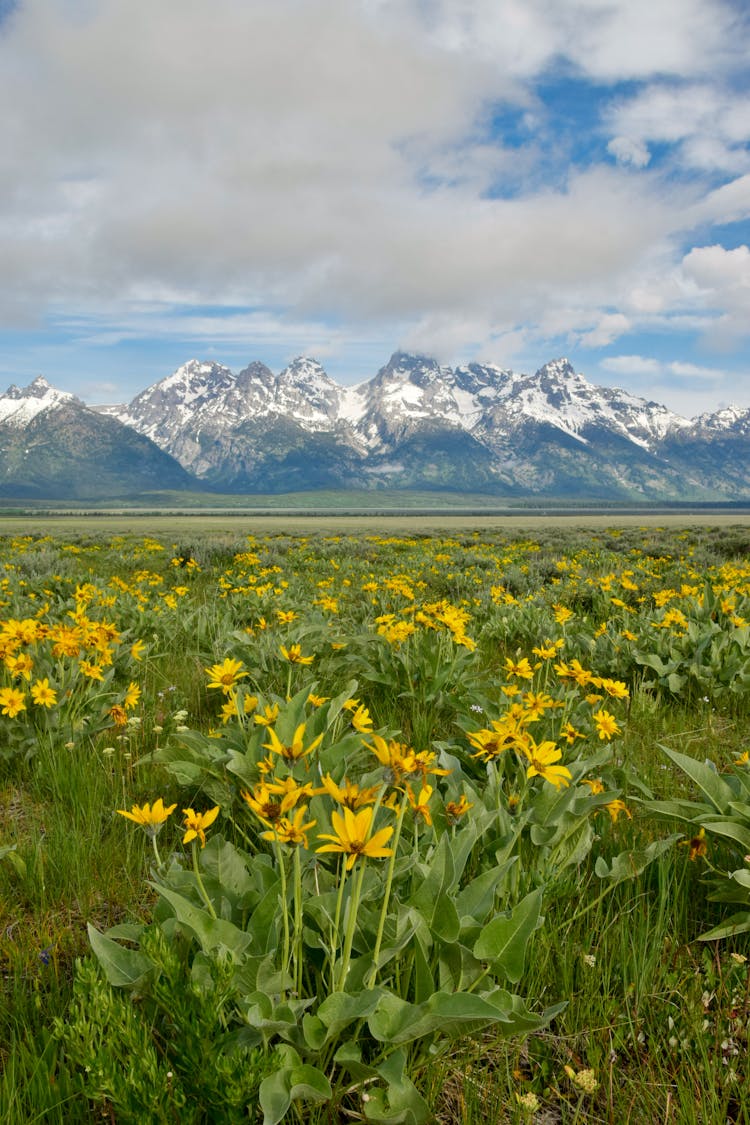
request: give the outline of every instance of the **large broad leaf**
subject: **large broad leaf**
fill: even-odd
[[[431,1119],[429,1107],[405,1072],[406,1054],[400,1049],[378,1068],[377,1073],[386,1083],[386,1088],[373,1087],[368,1090],[368,1099],[364,1105],[365,1120],[390,1125],[423,1125]]]
[[[673,834],[660,840],[654,841],[642,849],[634,849],[620,853],[613,858],[610,867],[601,855],[596,859],[595,872],[599,878],[620,881],[637,876],[652,862],[672,847],[676,840],[680,839],[680,834]]]
[[[360,1019],[366,1018],[374,1011],[383,993],[381,989],[376,988],[355,994],[340,992],[331,993],[323,1002],[318,1009],[317,1016],[327,1028],[329,1038],[339,1034],[346,1026]]]
[[[381,997],[375,1010],[368,1020],[368,1026],[373,1036],[380,1041],[395,1045],[404,1044],[429,1035],[451,1038],[463,1037],[495,1024],[502,1025],[502,1034],[517,1034],[535,1029],[546,1023],[547,1015],[536,1016],[526,1010],[521,1001],[504,990],[498,990],[485,996],[467,993],[436,992],[423,1004],[412,1004],[388,992]]]
[[[484,920],[494,904],[497,886],[505,877],[513,865],[519,860],[515,855],[504,864],[495,865],[475,878],[457,895],[456,904],[459,915],[462,919],[467,918],[480,922]]]
[[[87,927],[90,944],[110,984],[119,987],[133,987],[146,977],[154,968],[146,956],[138,951],[125,948],[112,939],[100,933],[90,922]]]
[[[750,851],[750,827],[727,818],[720,819],[711,817],[704,817],[701,822],[706,831],[728,838],[739,844],[746,855]]]
[[[698,787],[713,807],[720,813],[725,813],[729,811],[729,806],[736,796],[732,788],[720,777],[712,763],[708,762],[702,762],[664,746],[659,747]]]
[[[509,915],[501,915],[494,919],[483,928],[473,947],[473,953],[477,958],[491,962],[495,973],[515,983],[520,980],[523,973],[526,948],[530,935],[540,926],[540,913],[542,898],[542,889],[537,889],[522,899]]]
[[[229,951],[238,961],[242,960],[251,943],[251,935],[225,919],[213,919],[206,910],[196,906],[183,896],[163,885],[152,884],[171,906],[179,922],[188,927],[194,934],[205,953],[215,949]]]
[[[256,889],[254,880],[248,870],[247,857],[221,836],[215,836],[210,839],[201,854],[201,866],[208,877],[217,883],[221,889],[233,903],[245,904],[253,899]]]
[[[259,1100],[264,1114],[263,1125],[277,1125],[284,1117],[293,1101],[304,1099],[319,1101],[325,1101],[331,1098],[332,1094],[330,1083],[325,1075],[318,1069],[308,1064],[299,1063],[281,1068],[265,1079],[260,1085]]]
[[[734,915],[724,923],[718,925],[707,932],[699,936],[699,940],[704,941],[719,940],[750,931],[750,912],[745,911]]]

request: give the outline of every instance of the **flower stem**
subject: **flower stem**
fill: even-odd
[[[393,879],[399,841],[408,796],[404,790],[399,811],[388,869],[385,891],[378,925],[371,969],[366,980],[366,988],[371,990],[374,986],[378,968],[377,964],[383,936]]]
[[[302,945],[303,916],[302,909],[302,883],[300,849],[297,845],[294,849],[294,947],[293,951],[295,971],[295,981],[297,997],[302,995],[302,980],[303,968]]]
[[[345,858],[342,854],[340,862],[341,869],[334,921],[331,933],[330,950],[331,991],[335,991],[335,974],[334,970],[336,957],[336,953],[339,947],[339,928],[342,908],[344,888],[346,880],[347,871]]]
[[[197,843],[194,839],[192,846],[192,864],[198,888],[203,901],[209,913],[213,919],[217,920],[217,915],[213,905],[207,893],[199,868]]]
[[[341,969],[338,984],[338,991],[343,991],[348,973],[355,928],[366,862],[366,856],[361,857],[361,866],[354,884],[349,903],[349,909]]]
[[[283,929],[282,969],[285,974],[289,970],[290,943],[289,924],[287,904],[287,885],[284,859],[280,843],[275,840],[275,848],[279,869],[281,888],[281,897]]]
[[[157,843],[156,833],[151,834],[151,839],[154,852],[156,858],[157,868],[160,871],[162,867],[162,863]]]

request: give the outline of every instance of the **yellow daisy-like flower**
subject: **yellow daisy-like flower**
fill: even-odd
[[[24,694],[20,689],[10,688],[0,689],[0,707],[2,714],[12,718],[16,717],[20,712],[26,709],[25,699]]]
[[[380,787],[374,786],[363,788],[345,778],[342,785],[338,786],[329,774],[322,776],[322,792],[327,792],[339,805],[355,810],[369,804],[374,804]]]
[[[304,818],[308,811],[308,806],[300,806],[292,818],[282,817],[277,821],[273,828],[268,831],[261,833],[261,838],[286,844],[292,846],[308,846],[307,834],[317,824],[316,820],[305,822]]]
[[[614,716],[603,708],[592,715],[597,728],[598,736],[600,740],[607,740],[621,733]]]
[[[693,862],[696,858],[706,856],[708,846],[707,846],[705,829],[702,826],[697,834],[688,840],[680,841],[680,846],[685,846],[689,848],[688,859]]]
[[[530,763],[527,769],[527,779],[538,775],[558,788],[569,785],[572,775],[566,767],[556,764],[562,756],[562,752],[557,748],[554,742],[547,740],[537,745],[531,739],[528,745],[523,747],[523,751]]]
[[[303,656],[300,643],[291,644],[288,649],[283,645],[280,646],[281,655],[290,663],[305,666],[312,664],[315,658],[314,655],[307,656]]]
[[[605,805],[613,823],[615,823],[622,812],[628,819],[632,819],[632,814],[622,799],[615,799]]]
[[[473,807],[473,803],[468,802],[465,794],[462,794],[458,801],[448,801],[445,805],[445,811],[449,821],[454,824]]]
[[[295,762],[310,754],[323,741],[323,734],[319,735],[305,748],[304,743],[304,738],[306,727],[306,723],[301,723],[296,729],[290,744],[282,743],[274,729],[269,726],[268,733],[270,742],[263,744],[266,749],[278,754],[288,763]]]
[[[269,727],[275,722],[278,717],[280,709],[279,704],[275,703],[266,705],[262,713],[255,713],[253,717],[255,723],[261,725]]]
[[[209,679],[208,687],[220,689],[227,695],[239,680],[249,674],[243,670],[243,662],[227,657],[223,661],[205,669]]]
[[[303,793],[303,787],[299,787],[294,791],[289,791],[281,793],[273,792],[267,784],[261,783],[254,787],[252,793],[242,790],[241,795],[250,808],[265,824],[272,826],[287,812],[294,808],[299,798]]]
[[[131,645],[130,652],[131,658],[137,661],[141,661],[146,646],[144,640],[138,639]]]
[[[429,801],[433,792],[433,787],[425,784],[421,789],[419,795],[416,797],[410,785],[406,785],[406,791],[409,803],[415,815],[421,817],[427,825],[432,826],[432,819],[429,807]]]
[[[191,808],[183,809],[185,832],[182,843],[187,843],[197,838],[201,840],[201,847],[205,846],[206,839],[205,832],[214,822],[219,812],[219,805],[204,813],[197,813]]]
[[[131,681],[126,692],[123,703],[125,710],[131,710],[137,706],[141,696],[141,688],[135,682]]]
[[[148,802],[141,806],[133,805],[130,812],[123,810],[117,810],[118,814],[125,817],[144,828],[147,835],[151,838],[155,837],[176,807],[176,803],[165,809],[162,798],[157,798],[152,807]]]
[[[360,704],[353,713],[351,720],[352,727],[359,733],[371,733],[373,726],[373,722],[368,709]]]
[[[57,702],[57,691],[50,686],[48,678],[43,679],[39,679],[31,686],[30,693],[33,701],[36,705],[48,708],[54,706]]]
[[[355,813],[350,809],[345,807],[342,814],[333,811],[331,818],[334,834],[320,834],[317,839],[331,841],[316,849],[317,853],[333,852],[347,855],[346,870],[351,870],[358,857],[382,858],[392,855],[392,849],[385,846],[395,830],[392,825],[371,834],[373,811],[372,807],[366,807]]]
[[[101,667],[87,660],[81,660],[79,664],[79,668],[83,675],[93,680],[101,682],[103,681],[103,672]]]

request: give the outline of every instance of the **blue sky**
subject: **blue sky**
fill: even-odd
[[[0,0],[0,388],[41,375],[90,402],[125,401],[190,358],[215,359],[237,370],[256,358],[278,370],[297,354],[312,354],[342,384],[368,379],[397,348],[426,352],[447,363],[486,360],[527,372],[562,354],[593,382],[624,388],[690,416],[733,402],[750,408],[750,18],[743,0],[161,0]]]

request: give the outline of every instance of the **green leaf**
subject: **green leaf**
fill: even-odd
[[[750,912],[742,912],[734,915],[724,923],[718,925],[707,932],[699,936],[698,940],[703,941],[720,940],[727,937],[732,937],[739,934],[750,931]]]
[[[300,1063],[296,1065],[285,1066],[263,1080],[259,1092],[259,1101],[264,1114],[263,1125],[277,1125],[282,1120],[293,1101],[304,1099],[319,1101],[328,1101],[332,1095],[330,1084],[324,1073],[309,1064]]]
[[[156,883],[151,883],[155,888],[170,904],[179,922],[188,927],[194,934],[205,952],[217,949],[227,950],[238,960],[242,960],[252,941],[251,935],[240,929],[228,920],[212,918],[205,909],[197,907],[186,898],[166,886]]]
[[[513,865],[518,861],[518,857],[514,856],[504,864],[495,865],[474,879],[460,891],[456,899],[456,905],[459,915],[462,919],[468,917],[478,922],[482,921],[493,908],[498,884],[503,880]]]
[[[93,951],[99,962],[109,983],[117,987],[133,987],[146,977],[153,969],[152,963],[145,955],[136,950],[127,949],[97,930],[90,922],[87,926],[89,940]]]
[[[509,916],[501,915],[494,919],[483,928],[473,948],[474,955],[482,960],[492,961],[494,971],[515,983],[520,980],[523,973],[526,948],[529,938],[540,924],[540,913],[542,898],[542,889],[536,889],[519,902]]]
[[[634,849],[622,852],[614,857],[609,868],[603,857],[598,857],[595,866],[595,874],[602,879],[609,878],[616,882],[637,876],[652,862],[671,848],[676,841],[681,838],[681,834],[677,833],[651,843],[642,849]]]
[[[714,808],[721,813],[728,813],[730,804],[735,798],[735,794],[730,787],[718,774],[712,763],[708,762],[702,762],[664,746],[660,746],[661,750],[695,783]]]
[[[246,857],[221,836],[210,837],[201,854],[201,865],[206,875],[218,884],[221,890],[235,903],[250,899],[255,891],[255,884],[248,870]]]
[[[750,828],[727,818],[717,819],[706,817],[700,822],[706,831],[732,840],[739,844],[745,853],[750,852]]]
[[[368,1100],[364,1105],[365,1120],[385,1125],[423,1125],[431,1119],[429,1107],[405,1072],[405,1051],[398,1050],[378,1068],[377,1073],[386,1083],[386,1088],[373,1087],[368,1092]]]
[[[484,996],[463,992],[456,993],[436,992],[423,1004],[412,1004],[391,993],[383,993],[368,1023],[371,1033],[378,1040],[395,1045],[408,1043],[429,1035],[437,1035],[453,1039],[469,1035],[494,1024],[501,1024],[503,1033],[507,1035],[536,1029],[545,1023],[546,1015],[536,1016],[528,1011],[521,1000],[502,989]]]
[[[365,1018],[374,1011],[382,994],[382,990],[377,988],[370,990],[366,990],[354,995],[341,992],[331,993],[318,1008],[317,1014],[319,1018],[328,1028],[328,1038],[338,1035],[346,1026],[357,1020]]]

